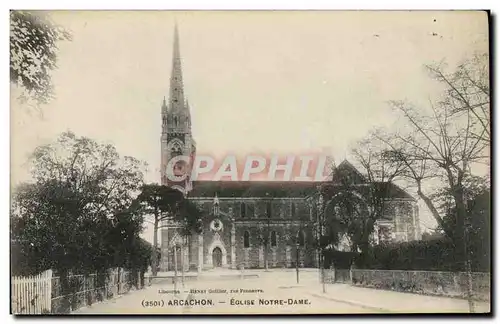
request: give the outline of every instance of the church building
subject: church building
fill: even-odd
[[[161,184],[175,188],[185,193],[188,198],[197,204],[204,213],[202,234],[185,237],[180,237],[176,224],[162,224],[161,235],[161,254],[160,271],[171,271],[182,266],[184,270],[199,271],[216,268],[262,268],[267,267],[271,268],[302,267],[318,267],[318,253],[314,247],[315,238],[318,233],[318,211],[335,196],[335,182],[299,181],[192,181],[188,177],[181,182],[170,181],[165,172],[167,164],[173,157],[180,155],[195,157],[196,151],[196,143],[192,135],[190,107],[184,91],[178,31],[176,25],[174,33],[174,42],[169,97],[163,99],[161,110],[162,131],[161,136]],[[405,241],[420,239],[418,211],[415,199],[403,190],[392,183],[375,185],[387,185],[389,194],[383,217],[376,222],[372,240],[375,243],[386,240]],[[336,168],[351,175],[354,180],[354,187],[359,188],[359,196],[363,197],[367,182],[351,163],[344,161]]]

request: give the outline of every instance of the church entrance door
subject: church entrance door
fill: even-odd
[[[216,267],[221,267],[222,265],[222,251],[219,247],[215,247],[213,251],[212,250],[213,266]]]

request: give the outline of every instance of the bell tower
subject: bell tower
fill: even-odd
[[[164,97],[161,108],[162,131],[161,138],[161,184],[175,188],[185,193],[189,192],[191,188],[190,171],[190,164],[188,159],[192,160],[195,154],[196,149],[196,145],[191,133],[191,121],[190,108],[184,92],[183,80],[179,42],[179,35],[177,25],[175,25],[174,32],[174,39],[172,61],[172,67],[170,79],[170,86],[168,100]],[[174,177],[175,176],[182,176],[182,179]],[[176,162],[172,160],[177,157]]]
[[[177,189],[186,195],[192,189],[190,176],[191,164],[196,152],[196,144],[192,136],[190,107],[184,92],[183,80],[179,42],[179,35],[177,25],[175,25],[172,61],[172,68],[170,78],[170,86],[168,97],[164,96],[161,107],[161,121],[162,125],[161,138],[161,184]],[[161,271],[169,271],[184,268],[187,272],[191,258],[188,246],[191,242],[185,242],[185,237],[181,236],[179,231],[181,225],[164,220],[161,230],[161,260],[160,267]],[[185,175],[182,179],[174,178],[175,175]]]

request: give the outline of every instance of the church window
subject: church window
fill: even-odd
[[[277,245],[277,236],[276,231],[272,231],[271,234],[271,247],[276,247]]]
[[[241,216],[242,218],[246,217],[246,207],[245,203],[241,203],[240,206],[241,212]]]
[[[250,235],[248,231],[245,231],[244,234],[244,248],[249,248],[250,246],[250,241],[249,243],[250,237]]]
[[[267,202],[266,207],[266,214],[267,218],[271,218],[272,214],[272,206],[271,202]]]
[[[167,121],[167,120],[166,116],[163,116],[163,125],[166,125]]]
[[[249,218],[253,218],[255,214],[254,206],[252,204],[248,204],[247,207],[247,214]]]
[[[176,115],[174,118],[174,124],[176,128],[178,125],[178,119]]]
[[[294,218],[295,218],[296,210],[296,206],[294,202],[292,202],[291,213],[291,217]]]
[[[392,232],[390,227],[388,226],[380,226],[378,230],[378,240],[380,243],[385,242],[390,242],[392,238]]]
[[[300,246],[305,246],[305,236],[304,231],[300,230],[297,235],[297,242],[299,245]]]

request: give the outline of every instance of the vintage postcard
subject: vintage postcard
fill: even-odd
[[[11,158],[11,314],[269,314],[490,313],[491,274],[489,13],[485,11],[10,11]]]

